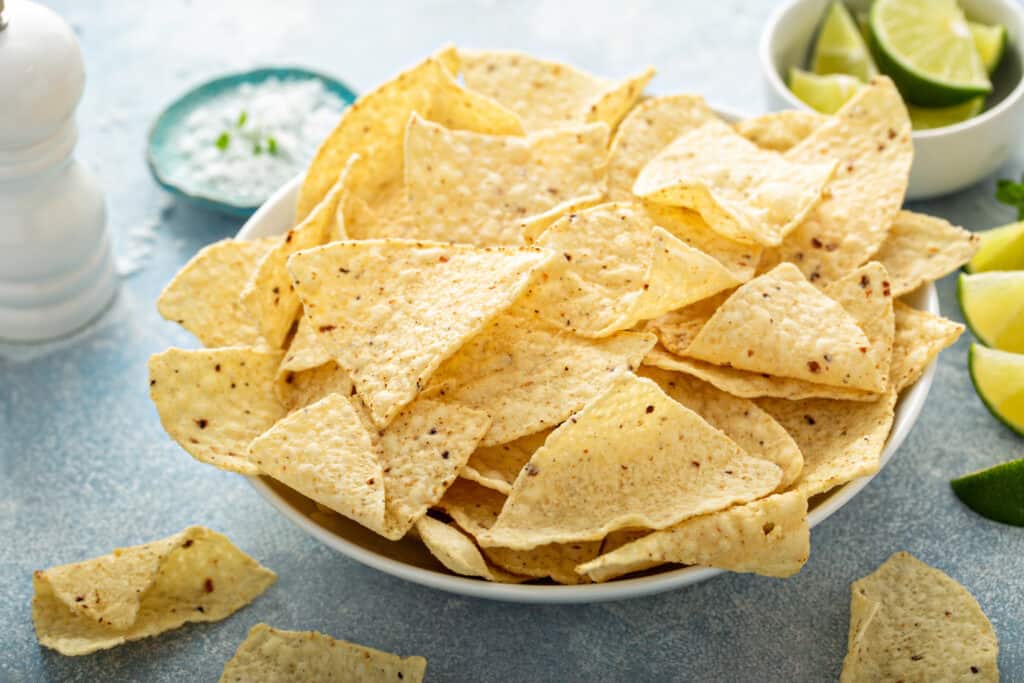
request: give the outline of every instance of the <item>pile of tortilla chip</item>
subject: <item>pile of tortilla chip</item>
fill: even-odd
[[[331,511],[391,539],[423,543],[450,572],[495,581],[601,582],[663,565],[701,565],[782,577],[798,572],[809,555],[808,507],[833,488],[878,471],[900,391],[913,383],[963,328],[901,302],[899,298],[967,262],[978,244],[970,233],[939,219],[901,210],[913,153],[907,111],[889,79],[873,80],[833,117],[786,111],[735,124],[721,119],[696,95],[640,98],[653,71],[610,80],[523,54],[447,47],[358,99],[322,144],[299,191],[295,224],[283,235],[254,242],[225,241],[202,250],[160,295],[160,313],[190,329],[208,348],[166,351],[150,358],[150,391],[166,431],[196,459],[233,472],[274,478]]]

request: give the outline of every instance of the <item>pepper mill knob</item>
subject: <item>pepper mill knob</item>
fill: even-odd
[[[0,97],[4,112],[0,119],[0,338],[25,341],[56,337],[75,330],[94,318],[111,301],[117,282],[112,260],[102,191],[91,173],[72,156],[77,137],[74,114],[83,90],[85,75],[79,44],[71,28],[54,12],[29,0],[0,0]]]

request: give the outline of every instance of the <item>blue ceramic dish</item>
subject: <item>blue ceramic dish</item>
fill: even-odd
[[[167,191],[198,206],[237,217],[249,217],[259,205],[240,205],[225,197],[189,191],[169,180],[171,176],[170,170],[181,160],[173,144],[176,132],[186,121],[193,110],[226,91],[245,83],[258,84],[272,77],[281,80],[320,80],[326,89],[338,97],[348,106],[356,99],[356,94],[342,82],[320,73],[302,68],[288,67],[266,67],[216,78],[190,90],[175,100],[160,113],[149,132],[147,142],[147,165],[155,181]]]

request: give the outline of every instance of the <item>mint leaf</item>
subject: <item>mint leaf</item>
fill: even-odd
[[[272,155],[277,155],[278,151],[278,147],[276,139],[272,136],[267,138],[267,146],[268,152]]]
[[[217,148],[223,151],[229,146],[230,141],[230,137],[229,133],[225,131],[221,133],[219,137],[216,139],[215,144]]]
[[[244,125],[247,120],[247,112],[243,110],[240,114],[238,118],[236,123],[236,127],[240,128]]]
[[[1024,220],[1024,175],[1022,175],[1021,182],[1016,182],[1009,179],[1001,179],[997,181],[997,186],[995,198],[1000,202],[1017,208],[1018,214],[1018,220]]]
[[[263,149],[259,141],[254,142],[253,150],[253,154],[258,156],[258,155],[262,154],[263,150]]]

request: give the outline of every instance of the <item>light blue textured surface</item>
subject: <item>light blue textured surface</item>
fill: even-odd
[[[404,8],[387,3],[250,2],[105,2],[64,0],[49,3],[78,29],[90,75],[80,115],[80,156],[95,168],[108,194],[111,225],[119,256],[139,255],[146,242],[144,226],[157,224],[151,252],[140,271],[125,279],[117,303],[100,321],[70,341],[0,350],[0,681],[214,681],[250,626],[260,620],[288,629],[314,629],[375,647],[428,657],[430,681],[654,680],[835,681],[845,652],[849,584],[901,548],[950,573],[974,593],[999,632],[1003,680],[1024,682],[1024,531],[981,520],[956,502],[946,481],[967,471],[1024,455],[1024,443],[989,417],[971,388],[965,366],[968,336],[942,356],[934,388],[919,423],[887,469],[857,498],[813,532],[813,555],[800,576],[784,582],[749,576],[725,576],[676,592],[635,601],[589,606],[520,606],[459,598],[392,579],[329,551],[284,521],[240,478],[196,464],[164,435],[147,395],[145,362],[149,354],[171,345],[195,345],[189,335],[157,317],[153,301],[164,283],[201,245],[236,232],[239,223],[168,202],[144,169],[145,131],[160,108],[187,87],[224,71],[274,63],[303,64],[337,75],[361,92],[448,40],[472,46],[519,47],[572,62],[601,74],[622,75],[650,62],[661,70],[652,88],[660,92],[700,91],[714,104],[755,112],[763,107],[755,41],[771,4],[736,0],[641,2],[603,5],[587,2],[426,2]],[[220,530],[281,576],[279,582],[253,604],[223,622],[193,626],[93,656],[68,659],[37,646],[30,621],[31,571],[171,534],[194,522]],[[1012,220],[1012,213],[992,200],[993,180],[958,195],[916,207],[978,230]],[[952,277],[939,285],[943,313],[959,320]],[[1023,164],[1019,156],[1000,173],[1018,176]]]

